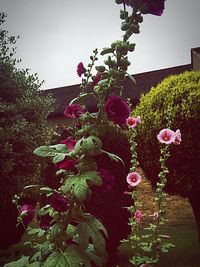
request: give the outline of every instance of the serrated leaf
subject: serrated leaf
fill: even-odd
[[[89,214],[85,217],[85,221],[80,222],[77,226],[74,234],[78,234],[78,242],[80,246],[84,251],[88,248],[90,239],[92,243],[95,251],[97,255],[105,255],[105,250],[106,244],[104,235],[107,236],[107,232],[105,228],[101,222],[97,220],[94,216],[93,216]]]
[[[109,53],[113,53],[114,52],[114,48],[103,48],[102,52],[99,54],[104,55]]]
[[[82,138],[78,141],[77,142],[74,148],[74,153],[80,155],[85,154],[83,155],[93,156],[97,155],[101,153],[102,142],[101,141],[98,137],[92,135],[86,138]]]
[[[42,266],[41,262],[34,262],[30,264],[26,267],[41,267]]]
[[[34,150],[34,154],[38,155],[36,156],[45,157],[54,157],[59,154],[63,154],[67,155],[67,154],[69,151],[66,145],[64,144],[56,144],[58,145],[47,146],[43,146],[39,147]]]
[[[29,266],[29,258],[30,257],[26,256],[23,255],[19,260],[8,263],[3,266],[6,267],[25,267]]]
[[[44,267],[64,267],[62,266],[69,267],[77,267],[82,265],[83,266],[87,267],[91,267],[91,265],[86,255],[79,247],[75,245],[71,245],[70,247],[69,245],[64,253],[57,251],[53,252],[47,259],[43,266]]]
[[[87,199],[87,197],[91,192],[90,187],[95,186],[93,185],[100,186],[102,185],[102,180],[98,172],[94,171],[89,171],[79,175],[70,176],[70,177],[66,179],[65,183],[62,187],[62,190],[64,194],[70,193],[72,192],[76,198],[80,201],[83,201]]]

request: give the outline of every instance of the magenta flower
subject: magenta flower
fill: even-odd
[[[77,73],[80,78],[83,73],[84,75],[85,69],[85,68],[82,62],[80,62],[77,66]]]
[[[22,205],[20,209],[19,214],[21,216],[24,223],[26,225],[30,224],[34,217],[35,213],[35,207],[33,205],[27,204],[23,204],[25,205]]]
[[[146,10],[142,13],[147,14],[151,14],[155,15],[160,16],[162,15],[165,7],[165,0],[141,0],[141,3],[146,5]]]
[[[61,195],[60,193],[54,192],[49,198],[49,203],[54,210],[58,212],[63,212],[67,211],[68,207],[68,201],[67,197]]]
[[[142,216],[142,212],[140,210],[136,210],[134,217],[136,221],[136,222],[140,223]]]
[[[162,143],[166,144],[170,144],[174,142],[176,138],[176,136],[175,132],[169,129],[165,129],[161,130],[157,136],[157,139]]]
[[[57,168],[59,169],[63,169],[63,170],[76,172],[77,170],[76,168],[77,160],[71,159],[67,159],[67,158],[62,161],[58,163],[57,164]]]
[[[60,144],[65,144],[70,151],[72,151],[74,149],[76,142],[76,140],[72,137],[68,137],[67,139],[63,140],[60,141]]]
[[[96,76],[95,76],[91,79],[93,79],[93,86],[96,86],[101,79],[101,74],[99,73],[97,73]]]
[[[141,123],[141,119],[140,116],[135,117],[137,118],[129,117],[126,119],[126,125],[131,128],[135,128],[137,125]]]
[[[109,120],[110,120],[116,124],[120,125],[124,125],[126,124],[126,120],[129,116],[130,112],[131,112],[129,107],[127,103],[120,97],[115,95],[113,95],[109,97],[105,105],[105,110],[107,114]]]
[[[128,174],[126,179],[128,184],[132,187],[137,186],[141,181],[141,176],[140,174],[136,172],[133,172]]]
[[[79,118],[82,114],[86,113],[85,112],[83,108],[80,104],[73,104],[69,105],[65,108],[64,113],[65,117],[70,118]]]
[[[176,135],[175,140],[173,143],[175,145],[179,145],[180,144],[182,140],[181,135],[181,133],[179,129],[177,129],[175,133],[175,137]]]

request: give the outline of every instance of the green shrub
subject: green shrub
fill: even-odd
[[[200,144],[199,140],[200,134],[200,72],[191,71],[178,75],[171,76],[163,80],[156,88],[152,88],[149,93],[141,97],[140,102],[134,111],[134,115],[141,115],[142,124],[138,128],[138,134],[137,138],[138,146],[138,158],[141,166],[148,179],[150,179],[153,186],[155,186],[158,179],[158,175],[160,168],[159,157],[160,149],[160,145],[156,137],[160,130],[166,127],[169,115],[172,122],[170,128],[173,130],[180,129],[182,136],[182,142],[179,146],[173,145],[170,146],[171,151],[171,156],[167,163],[170,170],[167,183],[165,190],[171,194],[177,194],[183,197],[188,197],[192,205],[195,217],[200,225],[200,208],[196,206],[200,199]]]
[[[50,95],[45,97],[41,95],[40,87],[41,85],[36,74],[31,75],[28,70],[21,70],[17,68],[17,61],[14,56],[15,52],[14,46],[17,38],[7,35],[9,33],[0,27],[0,139],[1,139],[0,148],[1,153],[0,160],[0,212],[1,224],[0,222],[1,236],[0,248],[3,248],[15,241],[15,229],[17,212],[16,208],[12,203],[12,199],[13,195],[21,191],[26,184],[34,183],[40,178],[40,167],[41,159],[34,155],[33,151],[36,147],[49,142],[50,132],[47,122],[47,117],[51,110],[53,101]],[[6,16],[4,13],[0,13],[0,26],[4,23]],[[9,236],[4,235],[9,232]]]

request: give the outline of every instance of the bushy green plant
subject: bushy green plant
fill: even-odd
[[[15,45],[17,38],[10,36],[7,31],[1,27],[5,21],[6,15],[0,12],[0,101],[0,137],[1,141],[0,148],[1,152],[0,161],[0,201],[1,205],[0,212],[1,221],[0,226],[2,239],[1,248],[5,248],[13,242],[15,242],[15,237],[17,212],[15,207],[12,203],[12,195],[21,191],[25,184],[38,180],[40,171],[39,165],[41,160],[32,153],[35,147],[50,141],[50,131],[47,125],[47,117],[51,110],[53,101],[50,96],[45,97],[41,95],[40,87],[41,85],[36,74],[30,74],[28,69],[22,70],[17,68],[17,61],[15,58]],[[5,234],[9,232],[9,235]]]
[[[199,167],[200,161],[200,144],[199,140],[200,132],[200,72],[191,71],[178,75],[171,76],[163,80],[156,88],[152,88],[149,93],[141,97],[140,102],[134,112],[135,115],[140,114],[142,123],[138,130],[137,143],[138,157],[140,164],[148,179],[150,179],[153,186],[155,187],[158,180],[158,174],[160,170],[159,155],[160,157],[160,150],[158,141],[155,137],[160,130],[166,127],[168,121],[170,121],[170,129],[181,129],[182,137],[183,141],[180,146],[170,146],[170,151],[171,157],[167,160],[167,165],[170,171],[165,189],[169,194],[177,194],[183,197],[188,197],[192,206],[200,235],[200,207],[199,209],[200,191]]]

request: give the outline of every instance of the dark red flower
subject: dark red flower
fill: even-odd
[[[57,164],[58,169],[63,169],[67,171],[71,171],[76,172],[76,165],[77,161],[73,159],[65,159]]]
[[[96,76],[95,76],[91,79],[93,79],[93,86],[96,86],[101,79],[101,74],[99,73],[97,73]]]
[[[146,10],[143,12],[141,13],[147,14],[151,14],[155,15],[160,16],[163,14],[164,8],[165,0],[141,0],[141,3],[146,5]]]
[[[20,212],[20,216],[21,216],[24,223],[26,225],[30,224],[34,217],[35,213],[35,207],[33,205],[27,204],[25,204],[21,206],[20,210],[19,214]]]
[[[105,110],[107,114],[109,120],[110,120],[119,125],[125,125],[126,123],[126,119],[128,118],[131,111],[128,105],[121,97],[113,95],[114,96],[110,96],[105,105]]]
[[[41,216],[40,219],[40,227],[43,229],[48,230],[49,229],[52,218],[52,217],[48,215],[43,215],[45,216]]]
[[[58,212],[62,212],[67,211],[68,207],[68,201],[67,197],[65,197],[60,194],[56,192],[52,194],[49,198],[49,203],[54,210]]]
[[[82,114],[86,113],[85,112],[83,108],[80,104],[73,104],[69,105],[65,108],[64,113],[65,117],[70,118],[79,118]]]
[[[83,73],[84,75],[85,70],[84,66],[82,62],[80,62],[77,66],[77,73],[80,78]]]
[[[74,149],[76,142],[76,140],[72,137],[68,137],[67,139],[63,140],[60,141],[60,144],[65,144],[70,151],[72,151]]]

